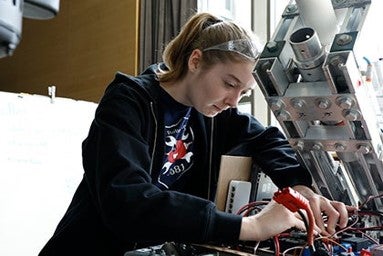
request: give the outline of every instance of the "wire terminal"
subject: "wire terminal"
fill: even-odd
[[[273,199],[278,203],[282,204],[283,205],[291,211],[296,212],[300,209],[307,209],[307,208],[309,204],[308,200],[305,198],[298,192],[289,187],[287,187],[274,193]]]

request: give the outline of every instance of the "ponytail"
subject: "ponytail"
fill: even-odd
[[[191,17],[188,21],[182,28],[179,34],[172,40],[168,44],[164,50],[163,55],[163,60],[168,69],[165,71],[161,71],[158,75],[160,82],[176,81],[183,78],[186,74],[188,69],[188,60],[193,50],[198,49],[202,50],[209,47],[232,40],[243,39],[253,40],[248,32],[234,23],[227,21],[223,21],[216,17],[208,13],[198,13]],[[239,58],[235,53],[214,51],[208,51],[203,54],[202,62],[207,67],[220,61],[234,60]]]

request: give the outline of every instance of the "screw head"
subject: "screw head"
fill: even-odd
[[[267,48],[269,52],[274,52],[278,50],[278,46],[276,42],[275,41],[271,41],[266,44],[266,48]]]
[[[322,145],[319,143],[315,143],[312,148],[315,150],[321,150],[322,149]]]
[[[371,148],[367,145],[359,145],[357,149],[357,151],[363,154],[368,154],[371,150]]]
[[[338,151],[344,151],[346,148],[343,144],[337,143],[335,145],[335,150]]]
[[[318,102],[318,107],[321,109],[328,109],[330,106],[331,105],[329,100],[327,99],[320,99]]]
[[[291,102],[292,106],[296,109],[301,109],[303,108],[305,104],[304,100],[296,98],[292,99]]]
[[[288,13],[292,13],[298,10],[298,7],[297,6],[293,4],[289,4],[286,9],[287,14]]]
[[[283,111],[280,111],[277,115],[278,118],[284,121],[287,120],[291,119],[290,118],[290,113],[286,111],[282,110]]]
[[[341,34],[336,41],[337,45],[340,46],[344,46],[352,42],[353,38],[348,34]]]
[[[343,112],[343,116],[348,120],[350,121],[354,121],[358,119],[360,116],[360,115],[359,111],[352,109],[348,110],[347,110]]]
[[[270,101],[270,104],[269,102],[271,110],[276,111],[281,109],[284,105],[282,101],[277,99]]]
[[[303,141],[299,141],[294,145],[295,147],[295,149],[302,151],[304,148],[304,142]]]
[[[354,100],[352,98],[348,97],[341,97],[340,99],[339,97],[338,104],[339,106],[344,109],[350,109],[354,104]]]

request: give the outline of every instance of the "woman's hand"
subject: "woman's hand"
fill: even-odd
[[[336,231],[336,226],[339,226],[339,228],[343,228],[347,226],[349,216],[347,212],[357,210],[357,208],[352,206],[347,206],[343,203],[338,201],[332,201],[316,193],[308,187],[301,185],[299,185],[292,188],[300,193],[309,200],[310,206],[314,216],[317,227],[321,230],[321,234],[327,236],[334,234]],[[325,223],[322,213],[327,216],[327,222]]]
[[[295,214],[282,205],[272,201],[264,207],[258,214],[247,217],[243,217],[239,239],[244,241],[248,240],[255,241],[260,241],[268,239],[275,235],[287,230],[290,228],[295,227],[301,230],[305,230],[304,222],[300,219],[298,214]]]

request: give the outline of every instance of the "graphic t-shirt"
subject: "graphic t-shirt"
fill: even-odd
[[[194,160],[193,155],[194,134],[189,121],[190,114],[192,108],[181,104],[173,99],[170,95],[163,91],[161,94],[164,111],[164,124],[165,142],[164,140],[165,153],[163,157],[163,164],[156,183],[157,186],[163,189],[167,189],[191,168]]]

